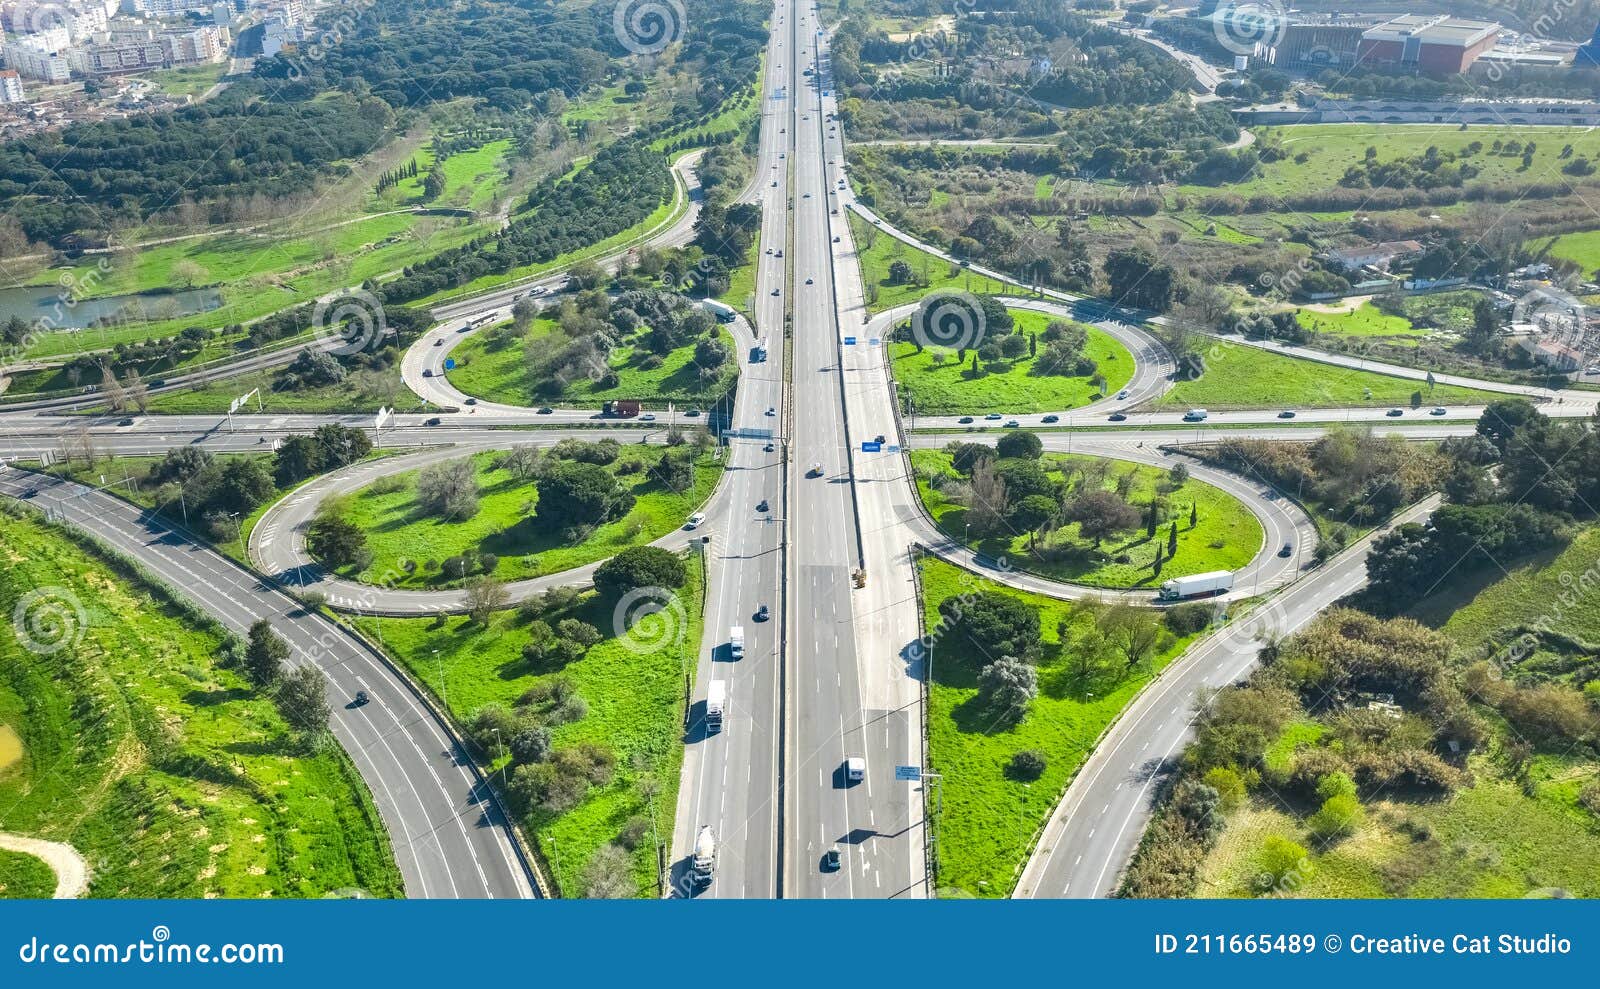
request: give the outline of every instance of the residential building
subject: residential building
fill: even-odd
[[[1407,240],[1372,244],[1329,251],[1324,256],[1329,263],[1347,271],[1357,271],[1370,268],[1386,271],[1395,263],[1409,261],[1421,256],[1424,250],[1423,245],[1415,240]]]
[[[15,40],[5,48],[6,66],[25,78],[34,79],[50,84],[59,84],[69,82],[71,75],[71,67],[66,54],[61,50],[32,40],[33,35],[26,35]]]
[[[12,69],[0,70],[0,105],[24,102],[24,93],[20,75],[16,70]]]

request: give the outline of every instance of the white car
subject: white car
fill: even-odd
[[[695,512],[688,517],[684,527],[688,530],[693,530],[698,528],[706,519],[706,515],[702,512]]]
[[[1129,389],[1122,389],[1117,393],[1116,398],[1119,400],[1124,400],[1128,398],[1130,393]]]
[[[848,757],[845,761],[845,779],[847,783],[854,783],[864,780],[866,764],[862,756]]]
[[[639,416],[639,420],[645,422],[651,422],[656,421],[656,416],[652,413],[645,413]]]

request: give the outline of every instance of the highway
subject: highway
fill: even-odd
[[[774,10],[754,180],[744,198],[761,202],[763,219],[753,301],[754,330],[739,336],[742,365],[727,444],[727,468],[715,498],[716,508],[705,525],[708,580],[703,637],[699,649],[672,844],[669,896],[684,898],[773,898],[779,895],[779,767],[782,637],[788,618],[782,602],[782,571],[786,522],[785,434],[793,421],[784,402],[784,297],[770,292],[783,284],[786,267],[778,253],[786,241],[787,221],[784,120],[787,103],[774,97],[785,85],[790,66],[778,20],[784,6],[780,0]],[[695,836],[702,826],[710,826],[718,839],[717,864],[711,884],[700,886],[689,875]],[[709,730],[705,702],[713,679],[727,683],[725,718],[720,730]],[[742,625],[746,642],[744,658],[734,661],[729,644],[729,629]],[[768,352],[764,362],[750,362],[748,349],[759,341]],[[771,619],[759,622],[755,615],[765,606]]]
[[[1191,737],[1196,705],[1202,692],[1238,681],[1255,667],[1262,639],[1292,634],[1333,603],[1366,583],[1366,552],[1383,529],[1357,542],[1317,572],[1315,579],[1301,581],[1203,641],[1151,683],[1126,710],[1098,744],[1050,818],[1013,894],[1017,898],[1096,897],[1114,895],[1122,872],[1135,851],[1153,809],[1157,786]],[[1402,513],[1390,525],[1424,519],[1439,502],[1435,497]]]
[[[254,621],[266,618],[292,648],[291,666],[310,664],[325,673],[333,712],[330,727],[367,785],[385,827],[408,897],[532,897],[535,887],[491,792],[457,739],[404,677],[352,634],[319,615],[307,611],[283,592],[128,502],[74,483],[13,469],[0,469],[0,493],[18,499],[96,537],[199,605],[226,628],[243,638]],[[372,701],[356,708],[349,700],[364,689]]]

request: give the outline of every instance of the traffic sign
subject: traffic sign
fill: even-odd
[[[913,766],[897,765],[895,771],[895,779],[901,781],[920,781],[922,776],[922,770],[920,766]]]
[[[456,363],[453,358],[446,358],[444,364],[445,370],[454,370],[456,366]]]
[[[882,444],[874,441],[863,441],[862,446],[862,452],[871,453],[881,452]]]
[[[857,338],[853,336],[845,336],[843,342],[846,345],[855,345],[857,341]]]
[[[869,346],[879,346],[881,342],[880,338],[876,337],[869,338]]]

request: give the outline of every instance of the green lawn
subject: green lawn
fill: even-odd
[[[278,372],[258,372],[232,377],[222,382],[200,385],[152,396],[148,412],[164,414],[210,414],[225,415],[232,400],[254,389],[258,390],[261,411],[268,413],[300,413],[375,412],[381,407],[390,407],[399,412],[423,411],[424,403],[403,384],[397,365],[387,370],[371,372],[371,376],[358,376],[339,384],[283,391],[272,388]],[[257,412],[257,400],[253,398],[242,411]]]
[[[1443,384],[1430,390],[1425,382],[1340,367],[1266,351],[1261,348],[1219,340],[1208,340],[1205,352],[1205,372],[1197,380],[1181,381],[1149,406],[1154,409],[1185,409],[1197,406],[1212,409],[1305,408],[1407,406],[1413,393],[1420,392],[1423,405],[1483,405],[1506,397],[1502,394]]]
[[[1472,125],[1463,130],[1459,124],[1306,124],[1257,129],[1263,139],[1279,138],[1287,155],[1280,160],[1262,163],[1256,175],[1246,182],[1218,186],[1180,185],[1178,192],[1190,195],[1213,195],[1222,189],[1245,197],[1263,195],[1292,196],[1337,186],[1346,169],[1363,161],[1367,147],[1375,147],[1380,163],[1421,155],[1431,146],[1443,152],[1462,153],[1471,142],[1482,142],[1481,152],[1463,160],[1482,170],[1469,184],[1504,185],[1514,183],[1547,182],[1569,184],[1574,180],[1560,172],[1566,162],[1558,156],[1565,145],[1572,144],[1575,157],[1600,158],[1600,133],[1584,128]],[[1521,171],[1522,154],[1498,155],[1491,150],[1495,140],[1537,143],[1531,168]],[[1302,152],[1310,157],[1303,163],[1294,161]]]
[[[92,864],[91,895],[103,897],[315,897],[356,887],[383,897],[402,893],[382,825],[354,769],[335,745],[309,752],[288,731],[272,701],[218,661],[222,640],[214,625],[196,619],[134,576],[30,518],[7,518],[0,527],[0,608],[9,616],[26,593],[57,588],[67,615],[82,614],[78,642],[46,655],[25,651],[12,621],[0,625],[0,721],[16,728],[24,743],[24,760],[0,776],[0,829],[72,844]]]
[[[1351,312],[1328,313],[1307,309],[1298,310],[1297,316],[1301,325],[1312,332],[1354,337],[1387,337],[1408,336],[1416,333],[1410,321],[1404,317],[1385,313],[1368,301]]]
[[[1590,230],[1574,233],[1564,234],[1554,240],[1549,249],[1549,253],[1552,257],[1573,261],[1579,265],[1584,275],[1592,277],[1595,271],[1600,268],[1600,230]]]
[[[868,311],[878,312],[918,300],[935,289],[951,289],[980,294],[1016,293],[1022,290],[981,275],[977,275],[911,246],[881,230],[850,211],[849,219],[868,296]],[[918,279],[918,284],[893,285],[889,279],[889,268],[895,262],[903,259],[911,266]]]
[[[967,536],[964,523],[968,510],[931,485],[931,476],[953,472],[950,455],[940,450],[914,450],[911,455],[922,500],[943,532],[996,559],[1004,557],[1017,567],[1062,581],[1108,588],[1153,588],[1166,579],[1216,570],[1236,570],[1248,563],[1262,548],[1264,536],[1259,522],[1243,503],[1219,489],[1191,478],[1165,494],[1170,514],[1153,540],[1147,538],[1144,525],[1105,541],[1099,558],[1085,558],[1090,542],[1079,537],[1079,524],[1071,523],[1055,530],[1029,549],[1027,533],[982,539]],[[1052,480],[1061,483],[1070,476],[1075,490],[1085,481],[1080,472],[1104,462],[1109,466],[1101,486],[1114,491],[1120,475],[1132,475],[1127,501],[1142,510],[1168,478],[1167,472],[1154,467],[1078,455],[1046,454],[1043,459]],[[1171,519],[1179,523],[1178,549],[1157,575],[1152,568],[1157,543],[1165,551]],[[1197,507],[1198,525],[1189,528],[1189,505]]]
[[[1038,359],[1029,357],[983,365],[975,378],[969,363],[957,364],[955,350],[930,346],[919,355],[913,343],[891,344],[896,382],[919,414],[972,414],[996,411],[1015,413],[1066,410],[1090,403],[1102,393],[1090,385],[1090,377],[1034,373]],[[1122,344],[1098,328],[1086,326],[1088,342],[1083,353],[1096,361],[1107,382],[1107,393],[1114,393],[1126,385],[1134,373],[1134,358]],[[1036,311],[1011,309],[1019,333],[1026,335],[1041,333],[1053,317]]]
[[[55,874],[48,864],[33,855],[0,849],[0,898],[21,899],[46,899],[53,896],[56,885]]]
[[[421,515],[416,504],[416,470],[375,482],[351,496],[346,518],[368,533],[368,545],[374,555],[370,566],[356,577],[363,580],[392,579],[398,587],[435,587],[450,584],[436,564],[469,550],[498,554],[497,578],[515,580],[559,572],[604,559],[628,547],[648,543],[682,526],[686,518],[709,497],[721,475],[722,463],[707,456],[697,463],[695,487],[682,492],[672,491],[644,471],[623,473],[624,464],[657,463],[665,447],[627,446],[613,468],[637,498],[634,507],[624,518],[599,526],[578,545],[565,545],[557,534],[538,528],[531,517],[539,501],[535,483],[520,483],[506,471],[493,467],[500,453],[486,451],[473,455],[483,496],[476,516],[455,523]],[[414,573],[405,574],[402,564],[408,560],[416,565]]]
[[[708,406],[726,393],[737,372],[737,357],[731,358],[719,377],[707,382],[701,380],[691,344],[666,353],[660,367],[647,367],[648,350],[629,342],[611,352],[609,366],[617,372],[619,383],[614,387],[601,387],[599,382],[583,379],[572,382],[560,397],[536,393],[534,376],[529,373],[522,337],[497,338],[494,334],[479,331],[450,352],[457,366],[446,374],[448,381],[462,392],[486,401],[533,408],[547,403],[584,408],[597,408],[608,399],[639,399],[652,408],[664,408],[667,402],[675,402],[681,410],[693,405]],[[555,320],[539,319],[529,328],[529,334],[544,334],[556,330]],[[733,336],[724,329],[719,331],[723,341],[733,347]]]
[[[201,96],[217,83],[228,68],[228,60],[221,62],[154,71],[147,74],[146,78],[157,85],[162,92],[172,97],[192,96],[196,98]]]
[[[1000,590],[1038,610],[1045,644],[1038,667],[1040,692],[1026,718],[1014,727],[996,728],[975,702],[977,673],[986,660],[953,634],[934,645],[928,712],[929,751],[933,770],[942,773],[943,815],[939,823],[939,894],[948,897],[1003,897],[1009,893],[1035,834],[1046,820],[1103,731],[1149,679],[1183,651],[1189,640],[1178,640],[1134,674],[1118,682],[1083,681],[1071,667],[1056,630],[1060,622],[1076,628],[1093,619],[1070,603],[1002,588],[950,564],[927,558],[920,561],[925,619],[930,630],[940,621],[938,605],[948,598],[985,590]],[[1029,748],[1045,753],[1048,765],[1040,778],[1028,784],[1014,780],[1005,771],[1015,753]]]
[[[614,841],[629,822],[643,817],[663,843],[671,840],[682,756],[684,678],[693,676],[695,654],[701,637],[703,574],[698,558],[690,560],[688,584],[677,593],[684,608],[678,618],[669,610],[640,620],[649,625],[632,638],[661,644],[654,652],[638,652],[613,636],[612,606],[590,593],[577,605],[575,616],[598,627],[607,637],[558,671],[533,668],[520,654],[529,637],[526,624],[509,611],[497,614],[485,629],[464,616],[408,619],[360,619],[358,625],[375,638],[462,721],[490,702],[510,704],[532,687],[560,675],[569,679],[588,706],[587,716],[553,729],[555,748],[588,741],[609,746],[617,756],[616,775],[608,786],[591,788],[581,804],[560,815],[536,811],[522,818],[563,895],[581,895],[584,866],[598,849]],[[641,896],[654,896],[655,850],[649,837],[631,854]],[[502,776],[490,777],[499,786]]]

